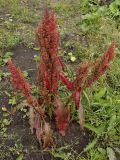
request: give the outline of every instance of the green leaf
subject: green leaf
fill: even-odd
[[[68,55],[71,56],[74,54],[71,52],[69,52]]]
[[[28,77],[28,72],[27,71],[23,71],[23,73],[24,77]]]
[[[109,131],[113,129],[116,123],[116,118],[117,118],[115,113],[113,113],[112,118],[111,116],[108,128],[108,132]]]
[[[13,52],[6,52],[4,56],[4,58],[9,58],[13,56]]]
[[[34,61],[39,62],[40,60],[40,56],[36,55],[34,55]]]
[[[3,62],[6,63],[7,63],[9,59],[13,56],[13,53],[11,52],[6,52],[4,56],[3,57]]]
[[[16,97],[15,96],[10,99],[9,100],[9,104],[14,105],[18,102],[16,102]]]
[[[101,88],[98,93],[97,92],[94,96],[96,100],[98,100],[105,95],[106,91],[106,88]]]
[[[52,154],[54,157],[55,158],[60,158],[64,160],[66,156],[66,153],[62,152],[52,152]]]
[[[2,74],[4,75],[2,76],[6,77],[10,76],[10,73],[8,72],[6,72]]]
[[[10,124],[10,120],[6,119],[3,119],[4,126],[5,125],[9,125]]]
[[[114,148],[117,153],[120,154],[120,148],[115,148],[117,147]]]
[[[116,13],[118,11],[118,7],[116,3],[114,2],[112,3],[111,3],[110,7],[109,7],[111,12],[114,13]]]
[[[106,149],[99,147],[96,149],[103,155],[107,154],[106,153]]]
[[[96,145],[97,141],[97,139],[94,139],[93,141],[86,146],[86,148],[84,148],[84,152],[86,152],[91,149]]]
[[[88,26],[85,22],[81,24],[80,27],[83,32],[87,32],[90,28],[89,24]]]
[[[84,127],[94,132],[98,135],[100,134],[99,130],[92,125],[87,123],[86,122],[84,126],[86,126]]]
[[[23,160],[23,154],[20,154],[17,158],[16,160]]]
[[[76,57],[72,56],[70,58],[72,62],[75,62],[76,61]]]
[[[9,58],[6,58],[2,60],[4,61],[2,62],[7,63]]]
[[[38,51],[41,49],[39,47],[35,47],[34,49],[33,47],[33,50]]]

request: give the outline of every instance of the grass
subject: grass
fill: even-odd
[[[0,44],[1,54],[0,52],[1,56],[7,48],[7,50],[21,43],[23,43],[23,44],[31,47],[34,43],[35,39],[34,32],[36,26],[40,20],[41,18],[41,6],[40,2],[36,0],[35,3],[33,0],[29,3],[25,2],[26,1],[14,0],[9,0],[3,1],[5,0],[0,0],[1,15],[0,22],[1,20],[0,38]]]
[[[67,146],[53,150],[51,153],[54,157],[59,157],[64,160],[107,160],[111,153],[115,153],[120,154],[120,111],[119,107],[120,103],[120,46],[120,32],[119,21],[120,11],[116,9],[119,5],[117,0],[108,6],[100,6],[97,1],[84,0],[80,2],[79,0],[74,1],[72,0],[64,0],[53,2],[47,0],[46,2],[50,8],[54,10],[57,14],[60,33],[60,44],[59,51],[62,56],[64,61],[70,65],[70,69],[68,68],[67,72],[72,79],[74,75],[74,70],[80,61],[85,61],[95,59],[101,55],[106,49],[109,43],[114,39],[116,44],[116,51],[117,55],[111,67],[103,77],[90,89],[86,90],[82,97],[82,103],[85,109],[85,114],[86,122],[85,127],[91,131],[93,138],[86,148],[83,149],[82,153],[78,154],[76,151],[68,147],[70,151],[66,153]],[[35,45],[34,30],[38,23],[41,19],[42,11],[42,1],[35,0],[37,1],[31,0],[29,4],[27,1],[13,0],[0,0],[0,7],[2,12],[0,22],[1,22],[0,37],[0,55],[4,55],[6,51],[8,51],[12,48],[21,43],[29,47],[34,48]],[[22,157],[20,160],[23,158],[23,147],[22,149],[18,145],[16,150],[15,146],[12,151],[8,151],[10,153],[13,151],[16,154],[18,148],[20,155],[18,153],[17,155]],[[70,52],[77,59],[73,62],[72,62],[69,55]],[[74,116],[71,118],[74,120],[78,120],[77,115],[73,108]],[[65,98],[67,95],[65,92],[64,96],[61,92],[61,97]],[[2,143],[0,146],[1,148],[3,144]],[[4,123],[1,121],[1,125]]]

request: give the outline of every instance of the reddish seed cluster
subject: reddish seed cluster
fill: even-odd
[[[90,68],[91,64],[89,63],[84,63],[80,65],[77,70],[76,74],[76,78],[74,82],[75,90],[81,90],[83,87],[85,80],[86,77]]]
[[[95,83],[105,72],[109,67],[110,66],[110,62],[112,61],[115,56],[115,46],[114,42],[113,42],[108,49],[99,59],[94,62],[89,63],[85,63],[81,64],[76,73],[76,78],[74,82],[75,90],[76,90],[75,93],[75,101],[76,107],[78,110],[79,105],[80,97],[81,92],[87,87],[89,87]]]
[[[16,68],[16,67],[10,59],[8,62],[8,64],[9,70],[11,74],[11,82],[12,82],[14,87],[19,90],[20,90],[23,95],[24,96],[26,97],[29,104],[33,106],[34,102],[34,98],[31,96],[30,91],[30,84],[26,82],[22,73],[20,69],[18,68]]]
[[[116,54],[115,53],[115,46],[114,42],[113,42],[108,49],[98,60],[94,62],[90,68],[90,72],[91,72],[90,76],[88,76],[85,84],[84,85],[85,89],[87,87],[89,87],[97,81],[106,71],[109,67],[110,65],[110,63],[114,58]]]
[[[56,19],[54,14],[49,12],[50,11],[46,10],[42,24],[39,25],[36,31],[37,39],[40,46],[40,50],[41,58],[38,68],[38,78],[39,84],[44,86],[48,90],[55,94],[57,94],[58,88],[59,75],[59,71],[62,66],[61,67],[61,62],[58,56],[57,49],[58,51],[58,45],[59,35],[58,33]]]

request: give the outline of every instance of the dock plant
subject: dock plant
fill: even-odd
[[[80,63],[76,70],[75,76],[73,82],[65,75],[64,70],[64,65],[58,53],[59,35],[56,16],[53,12],[46,10],[42,22],[38,26],[36,30],[35,29],[36,38],[40,48],[40,59],[38,63],[37,72],[37,85],[39,92],[37,96],[33,96],[31,93],[31,85],[26,81],[22,72],[19,68],[16,67],[11,59],[8,61],[8,65],[11,76],[11,81],[15,89],[20,91],[27,101],[29,110],[29,120],[31,131],[35,131],[36,136],[39,142],[43,147],[43,148],[47,148],[54,143],[53,135],[53,131],[50,122],[50,118],[55,119],[56,123],[56,127],[58,128],[59,132],[62,136],[65,136],[67,129],[68,129],[71,115],[70,110],[73,101],[74,101],[76,109],[78,112],[79,120],[81,128],[84,129],[84,125],[85,121],[84,116],[84,109],[80,101],[82,92],[88,87],[91,87],[106,71],[110,66],[111,61],[115,58],[115,45],[113,41],[106,52],[101,55],[97,60],[88,62]],[[71,94],[68,98],[66,102],[61,99],[59,93],[59,88],[61,84],[60,82],[65,85]]]

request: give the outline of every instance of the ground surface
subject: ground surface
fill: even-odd
[[[23,0],[25,1],[17,0],[0,0],[0,130],[0,160],[57,160],[61,159],[66,160],[120,160],[120,108],[119,110],[120,102],[120,43],[120,28],[119,24],[120,20],[119,1],[104,0],[98,1],[99,0],[91,1],[87,0],[85,1],[75,0],[77,1],[69,0],[48,0],[44,1],[40,0]],[[37,64],[34,57],[35,55],[39,55],[38,46],[36,43],[34,31],[37,25],[41,20],[43,15],[43,11],[46,6],[51,10],[54,10],[57,16],[58,20],[60,34],[59,53],[66,67],[66,72],[72,80],[74,74],[74,70],[80,62],[95,59],[101,55],[107,48],[107,47],[114,38],[116,45],[116,50],[117,56],[109,71],[91,88],[85,91],[82,97],[82,103],[85,109],[85,119],[86,117],[85,132],[81,131],[79,125],[76,121],[78,118],[74,109],[71,111],[73,114],[69,129],[65,137],[61,137],[55,127],[54,120],[50,121],[55,132],[55,145],[52,150],[47,151],[43,151],[40,147],[34,134],[31,134],[27,116],[27,110],[24,104],[24,97],[17,98],[10,83],[8,69],[6,63],[8,56],[5,55],[9,52],[13,53],[12,57],[15,64],[21,68],[25,73],[26,79],[31,83],[34,91],[34,86],[36,82],[36,72]],[[64,99],[64,92],[62,94],[62,95]]]

